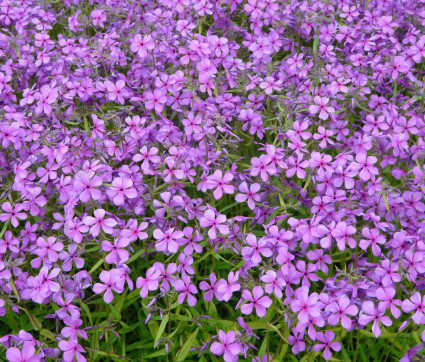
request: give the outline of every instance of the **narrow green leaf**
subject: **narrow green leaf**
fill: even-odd
[[[390,210],[388,200],[385,192],[382,193],[382,194],[384,202],[386,206],[388,212],[390,212]]]
[[[95,271],[103,264],[104,260],[105,259],[100,259],[93,267],[89,272],[89,274],[91,274]]]
[[[199,331],[199,328],[197,328],[190,336],[184,344],[177,356],[177,362],[179,362],[184,361],[189,352],[189,351],[196,339],[197,335]]]
[[[20,302],[21,301],[19,292],[14,282],[13,278],[12,277],[9,281],[9,285],[10,284],[15,295],[17,298],[19,304]]]
[[[154,341],[154,344],[155,346],[161,337],[167,325],[169,319],[169,315],[165,315],[161,323]]]
[[[313,55],[316,56],[319,44],[319,35],[318,33],[315,37],[313,44]]]
[[[126,264],[127,264],[127,265],[131,263],[141,256],[146,250],[147,249],[142,248],[130,257]]]
[[[0,233],[0,238],[2,238],[6,231],[9,223],[9,220],[7,220],[4,224],[2,229]]]
[[[119,321],[121,319],[121,315],[119,311],[111,304],[109,304],[109,305],[111,312],[112,316],[117,320]]]

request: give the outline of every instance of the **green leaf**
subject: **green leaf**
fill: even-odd
[[[41,323],[37,317],[33,314],[26,308],[22,308],[20,309],[24,310],[27,315],[29,319],[31,324],[35,330],[40,331],[42,326]]]
[[[19,292],[14,282],[13,278],[12,277],[9,281],[9,285],[10,284],[15,295],[17,298],[19,304],[20,302],[21,301]]]
[[[196,339],[197,335],[199,331],[199,328],[197,328],[190,336],[184,344],[177,356],[177,362],[179,362],[184,361],[189,352],[189,351]]]
[[[81,301],[79,302],[81,303],[79,303],[81,307],[84,311],[87,316],[88,316],[90,323],[90,325],[93,325],[93,322],[91,314],[89,309],[87,305]]]
[[[237,204],[241,204],[239,202],[235,202],[233,203],[229,205],[228,205],[222,209],[219,213],[221,214],[225,211],[232,208],[233,207],[239,205]]]
[[[0,233],[0,238],[2,238],[6,231],[9,223],[9,220],[7,220],[4,224],[2,229]]]
[[[111,312],[112,316],[117,320],[119,321],[121,319],[121,315],[119,311],[111,304],[109,304],[109,305]]]
[[[53,341],[56,341],[56,337],[55,337],[54,333],[53,333],[50,331],[46,329],[41,329],[40,332],[40,334],[49,339]]]
[[[143,357],[147,359],[154,358],[162,356],[165,356],[166,354],[166,350],[164,349],[166,348],[162,349],[158,351],[153,353]]]
[[[361,105],[355,100],[354,102],[356,106],[365,111],[371,113],[376,114],[378,113],[366,108]]]
[[[143,248],[141,249],[130,257],[126,264],[128,265],[129,264],[136,260],[138,258],[147,250]]]
[[[386,206],[388,212],[390,212],[390,210],[388,200],[385,192],[382,193],[382,194],[384,202]]]
[[[154,341],[154,344],[155,346],[161,337],[167,325],[169,319],[169,315],[165,315],[161,323]]]
[[[313,44],[313,55],[316,56],[318,48],[319,42],[319,35],[318,33],[315,37]]]
[[[105,259],[100,259],[93,267],[89,272],[89,274],[91,274],[95,271],[103,264],[104,260]]]
[[[351,362],[351,359],[350,359],[346,350],[347,349],[345,349],[343,344],[341,344],[342,350],[343,361],[346,362]]]

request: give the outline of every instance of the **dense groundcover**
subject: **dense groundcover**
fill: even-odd
[[[0,356],[12,362],[32,361],[262,361],[414,361],[422,358],[425,320],[425,231],[425,98],[424,71],[425,45],[425,2],[417,0],[306,1],[288,0],[117,0],[63,1],[1,0],[0,5]]]

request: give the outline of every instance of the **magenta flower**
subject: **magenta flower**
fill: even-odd
[[[421,320],[424,318],[425,314],[425,296],[421,297],[420,293],[419,292],[415,292],[410,298],[403,301],[401,306],[403,311],[406,313],[411,313],[409,312],[415,311],[415,313],[412,317],[413,321],[417,324],[422,324]]]
[[[51,89],[49,85],[43,85],[40,90],[40,91],[35,93],[34,95],[34,99],[38,100],[35,111],[37,115],[43,112],[47,115],[51,114],[53,109],[51,105],[56,101],[58,97],[58,93],[56,89],[52,87]]]
[[[266,274],[261,277],[260,280],[265,283],[265,285],[264,289],[266,293],[270,294],[274,293],[278,298],[282,298],[284,296],[283,295],[282,291],[286,284],[286,283],[282,278],[278,277],[277,273],[273,270],[268,270]]]
[[[333,302],[328,306],[326,307],[326,311],[332,313],[327,322],[331,325],[336,325],[340,320],[342,326],[346,329],[351,329],[352,322],[348,315],[353,316],[357,315],[358,311],[358,308],[350,303],[350,299],[346,296],[342,296],[337,300]]]
[[[377,162],[377,158],[373,156],[366,157],[366,154],[362,153],[358,153],[356,156],[356,162],[353,161],[350,165],[350,170],[354,171],[359,173],[360,179],[364,181],[368,181],[373,175],[377,176],[379,173],[378,168],[371,166]]]
[[[87,333],[84,329],[82,329],[78,328],[82,325],[82,320],[79,318],[73,318],[69,316],[65,316],[63,320],[65,324],[68,327],[64,327],[61,331],[62,336],[71,340],[78,340],[79,337],[86,339],[88,338]]]
[[[217,236],[217,231],[224,235],[228,235],[230,231],[228,226],[223,224],[227,219],[225,215],[217,214],[211,209],[207,209],[204,213],[204,217],[200,218],[200,226],[206,228],[210,228],[208,231],[208,235],[210,239],[215,240]]]
[[[254,210],[255,206],[255,202],[253,201],[260,202],[260,195],[257,193],[260,189],[260,185],[257,183],[252,184],[249,188],[246,182],[242,182],[239,187],[239,191],[241,191],[241,193],[240,193],[235,196],[235,200],[238,202],[244,202],[247,200],[248,207],[252,210]]]
[[[236,331],[228,331],[226,335],[225,331],[219,330],[218,338],[220,342],[216,342],[212,343],[210,347],[210,351],[214,354],[219,356],[223,355],[224,362],[236,362],[238,359],[237,355],[242,352],[241,344],[236,341]]]
[[[68,252],[62,251],[60,252],[59,257],[63,262],[61,268],[65,271],[70,271],[72,268],[73,261],[76,267],[76,268],[80,269],[84,267],[85,262],[83,258],[79,257],[81,255],[82,251],[78,251],[77,248],[77,244],[70,244],[68,247]]]
[[[331,349],[335,351],[335,352],[339,352],[341,349],[341,345],[338,341],[332,342],[335,336],[334,332],[330,330],[328,330],[323,333],[321,332],[317,333],[316,337],[318,341],[323,343],[315,344],[313,348],[315,352],[316,351],[319,351],[323,349],[324,349],[323,354],[325,360],[329,360],[332,356]]]
[[[29,341],[25,341],[22,346],[22,350],[20,350],[16,347],[11,347],[7,349],[6,353],[6,357],[9,362],[36,362],[40,361],[41,357],[40,355],[35,355],[35,352],[34,343]]]
[[[12,226],[16,228],[19,224],[19,223],[18,219],[23,220],[27,218],[27,214],[21,211],[23,208],[23,204],[16,204],[14,208],[12,206],[9,202],[6,202],[2,204],[2,210],[6,213],[0,214],[0,221],[5,222],[10,219],[11,221]]]
[[[332,107],[326,105],[329,103],[329,98],[317,96],[315,96],[314,99],[315,105],[310,105],[309,109],[310,113],[314,115],[315,114],[319,112],[319,116],[322,120],[326,120],[329,118],[329,114],[335,113],[335,109]]]
[[[309,289],[306,287],[300,287],[295,292],[295,300],[291,301],[290,306],[292,311],[298,313],[298,318],[300,322],[307,323],[310,317],[316,317],[320,316],[320,308],[318,302],[318,297],[317,293],[308,294]]]
[[[146,298],[149,292],[158,289],[158,283],[160,275],[160,272],[153,267],[152,267],[148,269],[146,273],[146,277],[138,277],[136,281],[136,286],[138,289],[141,288],[140,293],[141,298]]]
[[[375,270],[375,274],[382,278],[382,283],[385,287],[389,286],[393,283],[397,283],[401,281],[401,277],[399,273],[395,273],[399,269],[399,265],[387,259],[386,259],[382,261],[381,260],[381,265],[377,266]]]
[[[165,104],[167,101],[167,93],[166,89],[162,88],[157,88],[152,92],[150,91],[145,94],[145,106],[147,110],[150,110],[155,109],[156,113],[160,114],[164,108]]]
[[[233,179],[233,173],[227,172],[223,175],[222,170],[216,170],[212,175],[208,177],[205,185],[207,189],[215,189],[213,193],[214,198],[217,200],[221,198],[223,194],[223,192],[227,194],[234,194],[234,186],[229,184]]]
[[[146,58],[148,54],[148,51],[152,51],[155,47],[155,44],[153,40],[151,35],[146,35],[142,37],[139,33],[132,39],[131,46],[131,51],[136,52],[141,59]]]
[[[104,22],[105,22],[107,18],[107,14],[104,11],[100,10],[95,10],[91,12],[91,17],[93,20],[92,22],[94,27],[95,26],[99,25],[102,28],[104,28]]]
[[[191,294],[195,294],[197,293],[197,289],[194,284],[193,285],[190,278],[188,275],[184,275],[181,279],[176,281],[174,285],[175,290],[179,292],[178,301],[179,304],[183,304],[183,303],[187,296],[187,298],[188,304],[191,306],[195,306],[197,301],[195,297]]]
[[[251,260],[255,264],[259,264],[262,260],[261,255],[268,257],[272,256],[273,254],[272,250],[267,246],[267,242],[265,238],[261,238],[257,241],[256,235],[251,234],[246,235],[246,244],[251,246],[243,247],[241,253],[243,257],[244,255],[245,260]]]
[[[291,346],[292,344],[292,352],[296,355],[305,350],[305,342],[303,341],[304,333],[299,333],[293,330],[292,332],[293,334],[288,337],[288,341]]]
[[[51,237],[47,238],[47,242],[43,237],[39,237],[37,240],[36,246],[33,251],[33,254],[37,254],[38,258],[32,260],[31,263],[32,266],[38,268],[41,264],[41,262],[49,264],[55,263],[59,258],[58,252],[62,251],[65,245],[61,242],[56,241],[56,237]]]
[[[114,297],[112,290],[118,293],[122,293],[124,290],[124,286],[125,280],[121,276],[117,269],[113,269],[109,271],[103,270],[100,274],[99,279],[104,283],[98,283],[94,284],[93,289],[94,293],[98,294],[105,293],[103,299],[108,305],[113,299]]]
[[[131,179],[125,178],[116,177],[112,182],[112,186],[110,186],[106,192],[116,206],[123,206],[126,198],[132,199],[137,197],[137,191],[133,186],[133,182]]]
[[[83,223],[88,226],[91,226],[90,232],[93,237],[97,237],[102,229],[105,233],[109,234],[113,234],[113,228],[117,225],[117,221],[112,218],[106,218],[105,220],[106,211],[102,209],[98,209],[93,212],[95,217],[87,216],[83,219]]]
[[[142,165],[142,169],[143,171],[148,173],[148,174],[152,173],[151,167],[151,163],[155,164],[161,161],[161,157],[157,156],[158,148],[154,147],[148,149],[145,145],[140,149],[140,153],[134,155],[133,157],[133,161],[138,162],[143,161]]]
[[[232,297],[233,293],[240,290],[241,286],[237,281],[238,281],[239,277],[239,272],[233,273],[235,272],[230,272],[228,275],[228,281],[222,279],[221,278],[217,284],[217,291],[216,296],[219,301],[223,300],[227,302]]]
[[[86,352],[85,351],[83,347],[79,344],[77,340],[71,340],[69,341],[63,340],[59,342],[58,347],[64,352],[63,355],[65,361],[74,361],[74,357],[75,358],[77,362],[86,362],[86,358],[81,354]]]
[[[106,80],[105,83],[106,88],[108,92],[108,100],[112,101],[116,101],[120,103],[122,106],[125,102],[125,98],[129,98],[130,97],[130,93],[126,87],[125,86],[125,81],[121,80],[118,80],[115,84],[108,80]]]
[[[272,160],[270,156],[266,155],[262,155],[258,158],[254,156],[251,160],[251,163],[252,167],[250,173],[251,176],[256,176],[260,174],[261,178],[264,182],[267,182],[269,175],[273,175],[277,172],[276,168],[271,162]]]
[[[280,92],[282,88],[278,86],[282,85],[282,81],[280,80],[276,80],[272,77],[266,77],[264,81],[259,84],[260,88],[265,90],[265,93],[269,95],[273,93],[273,90]]]
[[[390,318],[384,315],[385,313],[386,307],[382,305],[376,308],[372,301],[365,301],[362,306],[362,310],[359,317],[359,324],[364,325],[364,326],[373,321],[372,331],[375,337],[379,337],[382,333],[380,328],[379,323],[380,322],[386,326],[391,326],[392,322]]]
[[[106,240],[102,241],[101,246],[101,250],[110,253],[105,257],[105,261],[109,264],[116,264],[117,266],[126,262],[129,258],[129,252],[123,248],[128,247],[130,240],[126,238],[115,238],[113,244]]]
[[[174,231],[174,227],[164,232],[160,229],[155,229],[153,233],[154,238],[158,240],[155,245],[157,251],[161,251],[169,253],[177,253],[178,251],[179,245],[177,241],[183,237],[184,233],[181,231]]]
[[[77,174],[76,179],[74,183],[74,187],[76,191],[80,191],[81,192],[79,197],[81,201],[85,203],[89,201],[91,198],[95,200],[99,200],[102,194],[101,191],[96,188],[101,186],[103,181],[101,177],[97,176],[92,173],[80,172],[82,173]]]
[[[241,312],[246,315],[248,315],[252,313],[253,308],[255,308],[258,317],[264,317],[268,308],[272,305],[272,301],[268,296],[263,296],[264,292],[261,286],[255,286],[252,291],[252,293],[246,289],[242,291],[242,298],[250,303],[243,304],[241,307]]]
[[[199,285],[199,288],[204,291],[207,291],[204,295],[204,300],[209,302],[212,301],[214,294],[217,293],[218,289],[218,285],[217,280],[215,273],[211,273],[209,277],[210,284],[209,284],[205,281],[201,281]]]
[[[348,244],[350,248],[355,248],[356,246],[356,241],[350,236],[356,233],[356,231],[355,227],[351,225],[347,225],[346,221],[342,221],[337,224],[335,228],[332,232],[332,236],[336,239],[338,247],[341,251],[345,250],[346,243]]]

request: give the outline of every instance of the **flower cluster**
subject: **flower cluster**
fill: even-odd
[[[77,362],[126,358],[182,361],[197,354],[202,359],[277,361],[315,357],[372,360],[391,358],[410,362],[423,355],[421,340],[425,342],[425,81],[425,2],[410,0],[243,0],[105,0],[75,1],[0,0],[0,349],[9,361],[41,361],[52,359]]]

